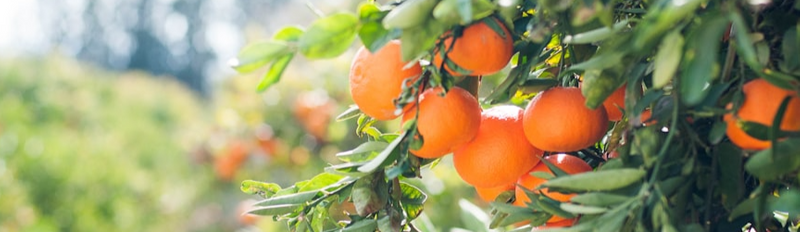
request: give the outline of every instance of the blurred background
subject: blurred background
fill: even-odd
[[[352,104],[347,87],[347,73],[355,48],[337,59],[318,61],[295,59],[279,84],[262,93],[254,91],[263,71],[245,75],[237,75],[226,63],[246,44],[266,38],[285,25],[307,25],[318,17],[314,10],[326,14],[342,11],[354,12],[360,1],[354,0],[219,0],[207,1],[185,0],[27,0],[0,2],[0,231],[286,231],[284,224],[271,219],[241,216],[244,207],[258,198],[239,191],[241,181],[251,179],[277,183],[284,187],[319,174],[326,165],[338,163],[334,156],[338,152],[351,149],[365,140],[354,135],[355,121],[335,122],[333,118]],[[457,200],[465,198],[483,206],[445,159],[439,167],[423,172],[425,180],[413,182],[430,194],[423,220],[431,220],[441,230],[463,226]],[[397,130],[399,121],[379,125],[386,130]]]

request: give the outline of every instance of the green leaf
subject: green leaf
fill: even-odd
[[[686,61],[681,73],[680,80],[680,96],[683,102],[690,106],[694,106],[703,100],[707,92],[706,85],[719,74],[718,54],[721,43],[719,41],[729,22],[726,18],[720,17],[716,14],[710,14],[703,18],[703,22],[690,33],[688,40],[693,41],[688,46],[684,55]]]
[[[563,42],[566,44],[587,44],[599,42],[604,40],[612,36],[618,36],[623,29],[628,28],[629,20],[622,20],[609,27],[603,27],[573,35],[568,35],[564,37]]]
[[[391,143],[379,154],[373,159],[369,161],[369,162],[358,168],[359,172],[370,173],[393,162],[397,157],[395,150],[402,141],[407,137],[408,131],[404,131],[400,136],[400,137],[396,139]],[[391,155],[394,154],[394,156]]]
[[[378,227],[377,222],[373,219],[361,219],[363,220],[355,221],[346,227],[341,230],[343,232],[374,232],[377,228]]]
[[[420,26],[402,30],[400,38],[402,46],[401,47],[402,59],[405,63],[411,61],[425,54],[436,46],[436,43],[442,33],[444,33],[446,28],[437,22],[435,21],[431,21]]]
[[[546,172],[536,171],[538,172],[534,172],[530,173],[530,175],[538,178],[547,180],[551,179],[555,177],[553,174]]]
[[[388,190],[389,186],[382,172],[376,172],[370,175],[364,176],[357,180],[353,186],[351,197],[356,210],[359,216],[366,216],[384,208],[389,197],[388,194]]]
[[[606,52],[595,56],[588,60],[574,65],[567,69],[566,72],[582,70],[601,70],[609,68],[613,66],[618,65],[622,62],[622,58],[623,58],[625,54],[621,52]]]
[[[343,112],[336,117],[336,121],[339,122],[351,119],[357,117],[363,113],[360,110],[357,105],[351,105],[348,109]]]
[[[336,183],[343,178],[343,176],[329,173],[321,173],[311,179],[302,186],[298,186],[301,188],[297,192],[304,192],[308,191],[319,190],[326,187]]]
[[[548,160],[537,156],[538,159],[540,159],[540,162],[546,165],[547,167],[552,173],[555,177],[561,177],[570,175],[557,166],[548,161]]]
[[[599,214],[608,211],[608,208],[599,207],[593,206],[580,205],[568,203],[562,203],[560,206],[561,209],[568,212],[575,214]]]
[[[255,207],[245,212],[247,214],[252,214],[265,216],[272,215],[281,215],[294,212],[299,209],[303,208],[303,204],[280,204],[276,205],[272,205],[259,207]]]
[[[766,149],[757,153],[750,158],[745,165],[745,170],[760,179],[769,181],[776,180],[781,176],[792,172],[796,172],[800,167],[800,138],[790,138],[773,145],[777,150],[773,152],[773,148]]]
[[[460,213],[462,221],[467,230],[471,231],[482,232],[488,232],[489,216],[479,207],[475,205],[464,199],[460,199],[458,202],[459,206],[461,209]]]
[[[588,172],[551,179],[541,185],[545,187],[552,187],[569,190],[586,191],[591,191],[596,190],[600,191],[605,190],[613,190],[621,188],[642,180],[646,173],[644,170],[629,168],[621,169],[607,170],[592,172]]]
[[[308,191],[306,192],[301,192],[290,194],[278,196],[266,199],[258,202],[253,205],[257,206],[268,206],[290,204],[303,204],[315,198],[320,191]]]
[[[750,38],[750,32],[749,27],[742,16],[739,11],[731,11],[728,16],[732,24],[733,30],[731,30],[735,33],[735,37],[732,38],[736,43],[736,48],[739,55],[751,69],[756,70],[761,70],[764,68],[759,64],[753,42]]]
[[[298,42],[299,49],[302,54],[308,58],[312,59],[327,58],[332,58],[341,54],[349,48],[355,38],[358,27],[359,18],[354,15],[349,13],[337,13],[324,18],[320,18],[311,24],[306,33],[301,36]]]
[[[390,11],[382,21],[384,27],[390,29],[398,28],[401,29],[413,28],[416,26],[420,25],[424,26],[426,22],[430,22],[433,20],[427,20],[432,17],[432,12],[438,1],[436,0],[406,0]]]
[[[713,124],[713,125],[709,133],[708,138],[709,142],[714,145],[715,145],[721,142],[725,135],[727,129],[727,125],[728,124],[723,121],[718,121]]]
[[[654,102],[656,101],[663,96],[665,92],[662,90],[647,90],[649,91],[645,92],[641,99],[639,99],[633,109],[632,113],[636,114],[642,112]]]
[[[283,42],[275,41],[265,41],[248,45],[242,49],[235,59],[230,62],[232,67],[240,73],[248,73],[262,67],[268,63],[291,52],[289,46]]]
[[[674,76],[676,72],[682,56],[684,40],[680,31],[681,30],[674,30],[667,35],[662,42],[654,59],[653,87],[659,89],[667,85]]]
[[[564,218],[573,218],[576,216],[571,213],[560,208],[561,202],[555,200],[543,194],[539,195],[539,200],[535,202],[543,212]]]
[[[273,39],[277,41],[298,42],[304,33],[304,31],[302,28],[295,26],[287,26],[278,31],[273,37]]]
[[[375,141],[371,141],[363,143],[354,149],[337,153],[336,156],[339,159],[346,162],[362,162],[367,160],[373,157],[377,151],[381,151],[385,149],[389,144],[385,142]]]
[[[591,192],[577,195],[570,199],[570,201],[575,203],[582,204],[590,206],[600,206],[600,207],[617,205],[622,203],[631,199],[630,195],[628,196],[608,193],[598,192]]]
[[[785,212],[789,214],[800,214],[800,192],[796,189],[791,189],[782,191],[777,195],[779,195],[778,199],[770,203],[771,211],[778,211]]]
[[[378,226],[378,230],[382,232],[401,232],[403,219],[404,219],[402,213],[398,212],[393,208],[387,208],[378,215],[380,215],[377,221]]]
[[[390,30],[386,30],[380,23],[376,22],[370,22],[362,24],[362,25],[358,32],[358,35],[365,47],[371,52],[376,52],[385,45],[392,40],[397,38],[401,36],[401,31],[396,29]]]
[[[781,53],[784,59],[779,62],[779,67],[781,67],[781,70],[785,72],[795,72],[800,71],[800,36],[798,36],[798,32],[797,27],[792,27],[784,33],[783,38]]]
[[[546,90],[546,89],[550,88],[559,84],[559,81],[554,79],[540,79],[536,78],[538,79],[530,79],[525,81],[520,87],[523,92],[527,94],[530,93],[535,93]]]
[[[740,149],[739,149],[729,142],[718,144],[713,154],[718,157],[719,182],[719,190],[723,200],[722,203],[726,209],[732,209],[737,204],[744,194],[743,172],[742,168],[743,164],[743,154]]]
[[[415,186],[402,182],[400,186],[402,194],[400,201],[404,210],[407,214],[410,221],[416,218],[421,214],[424,207],[424,204],[427,199],[427,195]]]
[[[278,184],[272,183],[268,183],[251,180],[246,180],[241,183],[241,191],[247,194],[257,194],[263,197],[267,198],[271,197],[281,190],[281,188]]]
[[[291,61],[294,56],[294,53],[290,53],[281,57],[273,63],[265,75],[259,83],[257,87],[257,91],[260,92],[265,90],[271,86],[279,81],[283,73],[288,65]]]

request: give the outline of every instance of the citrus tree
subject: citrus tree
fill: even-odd
[[[241,191],[263,197],[249,213],[286,221],[291,231],[433,231],[432,224],[417,220],[428,196],[406,180],[422,178],[420,170],[434,167],[442,156],[452,155],[454,168],[465,182],[475,187],[481,198],[492,203],[491,220],[485,225],[471,225],[473,230],[491,229],[553,231],[797,231],[800,208],[800,98],[800,39],[798,35],[800,4],[793,1],[741,1],[689,0],[677,1],[593,0],[571,1],[541,0],[409,0],[388,2],[366,1],[354,13],[336,13],[319,18],[306,28],[292,26],[281,29],[271,39],[246,46],[232,63],[239,72],[252,72],[268,65],[257,90],[261,91],[275,84],[296,54],[313,60],[341,56],[358,39],[362,45],[353,60],[349,76],[350,90],[355,106],[337,117],[341,121],[353,118],[365,143],[337,155],[341,162],[328,166],[322,174],[290,186],[244,180]],[[374,122],[401,118],[401,131],[379,131]],[[478,90],[482,83],[496,78],[498,83],[488,94],[480,95]]]

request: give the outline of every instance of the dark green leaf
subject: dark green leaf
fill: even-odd
[[[240,73],[249,73],[284,55],[291,53],[289,46],[282,42],[276,41],[263,41],[265,42],[260,42],[249,45],[243,48],[237,56],[236,59],[231,61],[231,66]]]
[[[800,36],[798,36],[798,32],[797,27],[792,27],[784,33],[783,38],[781,53],[783,56],[783,60],[780,61],[779,65],[782,71],[787,72],[797,72],[800,68]]]
[[[779,198],[770,204],[772,211],[778,211],[785,212],[789,214],[800,214],[800,192],[796,189],[792,189],[788,190],[784,190],[779,193]]]
[[[536,93],[542,91],[559,84],[559,81],[554,79],[529,79],[524,82],[520,87],[523,92],[527,94],[532,93]]]
[[[610,206],[617,205],[630,199],[630,196],[620,195],[608,193],[598,192],[591,192],[577,195],[570,199],[571,202],[587,205],[594,206]]]
[[[633,114],[637,114],[642,112],[654,102],[660,98],[664,95],[664,91],[662,90],[649,90],[641,97],[643,98],[639,99],[633,109]]]
[[[359,216],[366,216],[384,208],[389,197],[388,194],[388,184],[382,172],[376,172],[370,175],[364,176],[357,180],[353,186],[351,197],[356,210]]]
[[[562,177],[570,175],[557,166],[553,164],[546,159],[540,157],[536,157],[539,158],[541,163],[545,164],[555,177]]]
[[[300,37],[298,45],[301,53],[305,56],[311,59],[324,58],[332,58],[341,54],[349,48],[355,38],[358,27],[359,18],[354,15],[349,13],[337,13],[324,18],[321,18],[312,23],[306,32]]]
[[[800,167],[800,138],[790,138],[778,143],[774,146],[777,149],[774,153],[772,148],[761,151],[752,156],[745,165],[745,168],[748,172],[761,179],[769,181],[774,180],[785,174],[792,172],[796,172]]]
[[[290,62],[294,56],[294,53],[290,53],[281,57],[273,63],[265,75],[259,83],[256,90],[260,92],[265,90],[271,86],[279,81],[283,73]]]
[[[410,221],[416,218],[421,214],[424,207],[424,204],[427,199],[427,195],[420,190],[414,186],[406,183],[401,182],[401,186],[402,196],[400,201],[404,210],[407,214]]]
[[[717,144],[724,138],[727,128],[727,124],[723,121],[718,121],[713,124],[713,125],[709,133],[708,138],[709,142],[712,144]]]
[[[607,170],[592,172],[581,173],[573,175],[561,177],[549,180],[541,185],[544,187],[553,187],[562,189],[583,191],[600,190],[612,190],[621,188],[642,180],[646,173],[644,170],[630,168]]]
[[[743,195],[744,187],[742,170],[743,162],[743,155],[740,149],[739,149],[729,142],[725,142],[718,145],[714,151],[714,155],[718,157],[719,182],[719,190],[723,198],[722,204],[728,209],[732,209],[739,201]]]
[[[719,41],[729,22],[726,18],[719,17],[715,14],[711,14],[704,18],[702,23],[691,32],[688,40],[693,41],[688,46],[684,55],[686,60],[681,73],[680,90],[680,95],[683,102],[691,106],[698,104],[703,100],[707,92],[706,85],[719,74],[719,66],[717,58],[719,51],[720,45]]]

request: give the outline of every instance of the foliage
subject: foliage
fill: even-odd
[[[176,82],[157,81],[143,74],[129,73],[111,79],[116,74],[101,72],[79,63],[61,58],[50,58],[43,60],[0,61],[0,172],[0,231],[180,231],[205,229],[212,230],[221,228],[198,223],[194,215],[203,201],[211,195],[212,173],[199,168],[190,162],[188,149],[206,133],[204,127],[209,120],[203,116],[196,97]]]
[[[597,108],[616,89],[626,84],[625,120],[614,123],[603,142],[573,153],[597,167],[594,172],[552,178],[542,186],[549,189],[578,194],[571,202],[558,202],[534,191],[527,192],[532,200],[525,208],[512,206],[503,200],[493,203],[493,213],[489,228],[508,227],[516,222],[527,221],[533,226],[541,225],[553,215],[570,218],[580,215],[578,223],[571,227],[552,231],[732,231],[753,227],[760,231],[797,230],[797,215],[800,157],[796,132],[784,133],[778,126],[783,119],[786,100],[771,126],[750,122],[739,122],[749,135],[773,141],[772,148],[761,151],[742,150],[726,140],[724,114],[737,111],[743,97],[740,88],[747,80],[763,78],[778,87],[797,92],[800,87],[798,27],[800,4],[792,1],[778,1],[763,5],[753,5],[745,1],[569,1],[408,0],[383,6],[371,1],[363,3],[356,14],[340,13],[321,18],[304,31],[295,29],[298,42],[276,37],[270,43],[281,44],[279,49],[245,48],[238,58],[237,69],[249,72],[272,62],[265,78],[276,84],[275,74],[287,66],[278,59],[299,53],[309,58],[326,58],[340,55],[357,35],[367,49],[376,50],[392,38],[402,41],[403,60],[432,60],[449,30],[457,32],[474,21],[488,22],[497,17],[511,29],[516,55],[504,80],[481,101],[486,104],[506,103],[523,104],[538,92],[555,85],[576,86],[580,83],[588,107]],[[421,144],[414,123],[410,122],[398,133],[385,133],[373,127],[374,120],[350,110],[340,118],[357,118],[357,133],[366,136],[366,143],[338,156],[343,163],[329,166],[324,174],[282,189],[259,203],[260,208],[250,212],[288,221],[291,231],[375,231],[417,230],[423,223],[414,220],[426,198],[424,193],[404,182],[420,177],[422,167],[435,165],[436,161],[409,155],[408,150]],[[399,102],[415,99],[413,89],[438,86],[447,88],[464,83],[441,68],[427,64],[422,80],[406,90]],[[330,206],[347,202],[356,206],[345,219],[328,217]],[[616,152],[620,158],[605,161],[599,154]],[[460,69],[453,62],[443,62],[450,69]],[[649,120],[641,116],[645,111],[653,113]],[[260,54],[255,60],[250,54]]]

